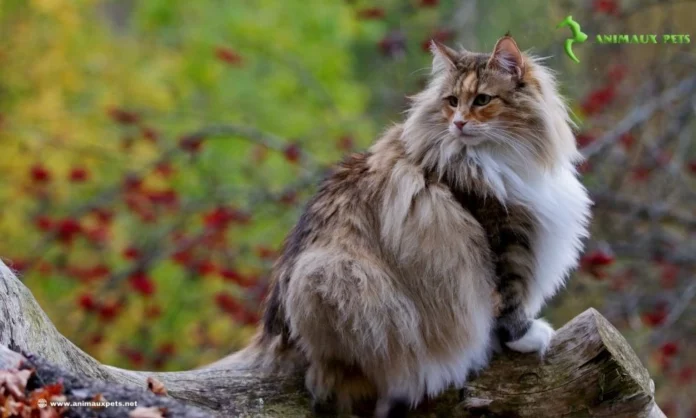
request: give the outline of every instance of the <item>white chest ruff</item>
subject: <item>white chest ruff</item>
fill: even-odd
[[[502,201],[527,207],[536,217],[538,228],[532,242],[532,250],[535,256],[535,265],[533,281],[525,308],[530,317],[536,316],[547,298],[551,297],[564,283],[571,270],[577,266],[583,245],[582,240],[588,236],[587,226],[589,222],[591,202],[585,188],[577,178],[574,170],[570,166],[559,168],[552,172],[542,171],[526,174],[524,179],[512,169],[503,165],[489,166],[484,166],[484,175]]]

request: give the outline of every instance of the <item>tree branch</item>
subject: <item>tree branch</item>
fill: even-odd
[[[546,356],[542,359],[535,356],[509,352],[497,356],[488,369],[469,383],[463,402],[457,391],[450,391],[433,401],[428,402],[410,416],[416,417],[472,417],[484,414],[488,417],[578,417],[595,416],[664,418],[653,398],[654,388],[650,377],[626,341],[611,324],[594,309],[589,309],[559,329]],[[31,293],[0,260],[0,369],[17,362],[17,354],[3,348],[34,354],[77,376],[120,385],[134,385],[145,388],[147,377],[155,377],[164,383],[171,397],[219,416],[260,417],[310,417],[309,399],[300,372],[280,374],[254,368],[247,364],[224,360],[211,367],[188,371],[161,373],[124,370],[100,364],[60,334],[37,303]]]
[[[655,112],[664,109],[674,101],[686,97],[692,96],[696,86],[696,77],[689,77],[682,80],[675,86],[663,92],[654,99],[635,108],[630,112],[610,130],[594,141],[590,144],[580,150],[583,156],[588,159],[601,152],[613,145],[625,134],[635,127],[641,124],[652,117]]]

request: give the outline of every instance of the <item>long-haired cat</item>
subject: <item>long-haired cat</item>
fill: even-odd
[[[392,416],[449,387],[462,387],[470,373],[485,367],[498,341],[519,352],[544,352],[554,332],[547,322],[536,318],[546,299],[553,295],[577,263],[590,213],[590,201],[573,168],[579,159],[568,113],[549,71],[535,59],[520,52],[512,36],[501,37],[491,54],[456,51],[434,42],[432,49],[434,57],[430,84],[414,98],[405,122],[390,128],[367,152],[346,158],[322,184],[285,242],[283,253],[274,267],[274,286],[267,302],[263,328],[254,348],[268,354],[291,351],[306,363],[306,385],[318,405],[330,399],[344,412],[356,399],[377,397],[376,417]]]

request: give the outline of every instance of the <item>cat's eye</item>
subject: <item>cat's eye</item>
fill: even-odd
[[[484,94],[479,94],[474,98],[473,105],[476,106],[482,106],[486,105],[490,102],[492,97],[490,95]]]
[[[457,107],[458,105],[458,98],[454,96],[448,96],[446,99],[451,107]]]

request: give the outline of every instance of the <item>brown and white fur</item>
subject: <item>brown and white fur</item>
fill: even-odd
[[[399,405],[415,406],[425,397],[435,396],[450,386],[461,387],[472,372],[485,367],[498,340],[517,352],[544,352],[554,331],[545,321],[536,318],[546,299],[554,294],[577,263],[589,216],[590,201],[573,168],[579,159],[566,106],[557,93],[552,74],[535,59],[520,52],[512,37],[504,36],[491,54],[457,51],[433,43],[434,61],[430,85],[415,97],[405,122],[389,129],[366,153],[353,155],[340,164],[322,184],[287,239],[282,254],[274,268],[274,284],[267,303],[263,327],[256,348],[297,353],[307,365],[306,384],[318,405],[332,399],[344,413],[359,398],[378,398],[376,416],[395,416]]]

